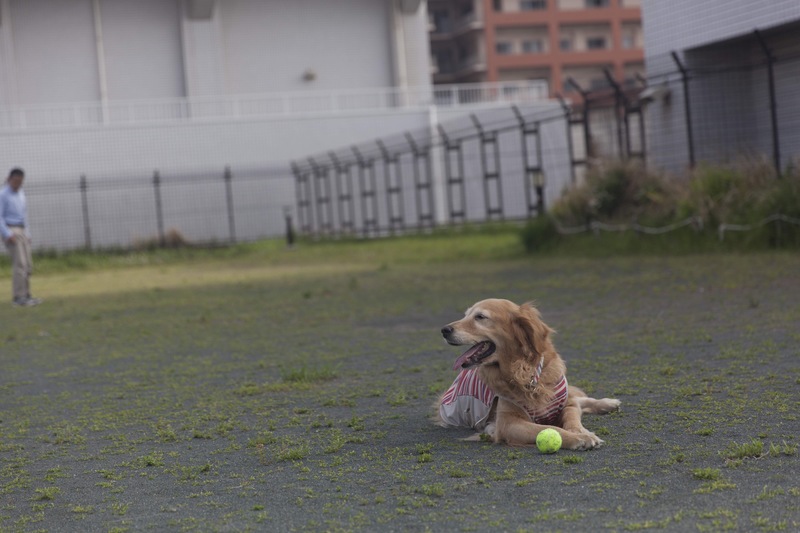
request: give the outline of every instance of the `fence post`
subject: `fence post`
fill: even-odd
[[[378,201],[376,191],[376,179],[373,159],[367,160],[362,155],[357,146],[353,145],[351,149],[357,161],[359,168],[359,181],[361,201],[361,212],[362,226],[364,237],[369,236],[370,230],[376,235],[378,234]]]
[[[529,219],[534,210],[540,218],[544,214],[544,174],[542,162],[542,154],[540,122],[535,122],[531,125],[526,121],[524,116],[516,105],[512,105],[512,110],[518,120],[521,136],[523,163],[523,184],[525,192],[527,207],[527,215]],[[535,166],[530,159],[528,140],[529,135],[535,135],[536,161]],[[536,191],[536,203],[534,204],[531,197],[531,186]]]
[[[391,154],[381,139],[377,139],[376,142],[384,160],[384,177],[386,185],[389,230],[390,234],[394,235],[396,226],[399,226],[400,230],[405,230],[405,213],[403,197],[402,176],[401,167],[398,160],[398,154]],[[392,167],[394,167],[395,181],[392,180]],[[399,213],[394,212],[396,207]],[[397,202],[395,206],[395,198]]]
[[[492,215],[498,215],[501,221],[504,219],[503,199],[500,166],[499,141],[497,131],[486,132],[475,114],[471,114],[470,117],[479,135],[481,161],[484,178],[485,207],[486,207],[487,220],[491,220]],[[489,170],[486,151],[489,144],[494,146],[494,164],[493,172]],[[490,180],[494,181],[497,198],[497,206],[493,207],[491,203]]]
[[[681,73],[681,79],[683,88],[684,106],[687,135],[689,162],[690,169],[694,169],[695,165],[695,159],[693,133],[689,89],[688,85],[689,81],[689,77],[688,72],[675,51],[671,51],[671,55]]]
[[[619,85],[614,79],[609,69],[605,68],[603,71],[614,92],[615,98],[614,114],[616,120],[619,151],[621,160],[627,160],[630,155],[630,134],[628,120],[628,103]],[[620,110],[622,113],[622,123],[620,117]]]
[[[767,66],[768,84],[770,103],[770,111],[773,147],[773,157],[776,176],[781,178],[779,132],[777,118],[777,107],[775,90],[774,69],[775,58],[769,48],[760,31],[756,29],[754,33],[758,40],[767,60]]]
[[[224,173],[224,179],[226,187],[226,194],[229,228],[229,239],[231,243],[236,243],[236,236],[234,214],[232,183],[232,175],[230,167],[226,165]]]
[[[292,206],[284,206],[283,209],[285,221],[286,229],[286,235],[287,247],[292,248],[294,244],[295,239],[295,235],[293,227],[292,218]]]
[[[306,172],[301,170],[298,162],[292,162],[291,166],[295,179],[296,188],[295,188],[300,232],[306,235],[311,235],[313,224],[313,209],[311,203],[311,185],[309,175],[310,171]]]
[[[590,102],[589,93],[583,90],[582,88],[572,77],[567,78],[567,83],[573,87],[581,96],[583,101],[582,111],[582,115],[584,134],[584,141],[586,154],[587,168],[588,166],[588,162],[595,156],[592,141],[590,122]]]
[[[88,250],[92,250],[91,230],[88,205],[88,186],[85,174],[80,176],[80,187],[82,203],[82,208],[84,228],[85,248]]]
[[[309,157],[308,161],[312,169],[313,187],[315,197],[315,201],[317,224],[317,233],[330,236],[334,234],[333,219],[333,208],[331,200],[331,186],[328,166],[320,166],[313,157]]]
[[[439,123],[437,128],[444,144],[444,149],[445,175],[447,186],[447,195],[450,224],[454,224],[458,218],[462,222],[466,222],[467,216],[466,186],[464,176],[464,162],[461,139],[454,140],[449,137],[443,126]],[[458,167],[457,174],[453,174],[452,161],[451,159],[454,152],[458,159]],[[460,202],[460,209],[456,208],[454,198],[458,197]],[[457,197],[453,190],[457,186],[460,194]]]
[[[572,110],[570,104],[566,102],[563,96],[559,93],[557,97],[563,110],[567,137],[567,146],[570,163],[570,176],[572,186],[576,185],[577,181],[576,165],[579,164],[575,156],[575,151],[572,128],[573,124],[579,124],[582,122],[576,122],[572,117]]]
[[[405,132],[405,137],[412,151],[413,157],[413,171],[415,180],[417,213],[418,224],[420,229],[424,227],[426,221],[429,227],[433,227],[435,224],[433,213],[433,193],[431,183],[432,178],[430,168],[430,153],[429,149],[421,149],[409,132]],[[421,161],[425,163],[424,167],[427,178],[423,181],[419,167]],[[427,192],[428,211],[424,211],[423,192]]]
[[[165,247],[165,237],[163,219],[162,201],[160,187],[161,182],[158,170],[155,170],[153,176],[153,181],[155,200],[156,213],[157,231],[159,243],[161,247]]]
[[[335,178],[336,196],[340,230],[351,233],[355,231],[354,222],[355,218],[352,189],[352,182],[350,178],[350,164],[345,165],[339,159],[334,151],[329,151],[328,156],[332,163],[335,173]]]

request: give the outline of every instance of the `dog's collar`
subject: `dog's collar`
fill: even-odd
[[[544,357],[541,357],[538,364],[536,369],[527,387],[531,389],[535,392],[537,390],[543,367],[543,363]]]

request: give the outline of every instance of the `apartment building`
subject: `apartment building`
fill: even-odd
[[[585,90],[608,86],[604,71],[609,70],[617,81],[629,82],[644,74],[644,60],[640,0],[429,0],[428,5],[433,77],[434,83],[456,83],[486,81],[547,80],[552,94],[573,92],[574,88],[567,80],[572,79]]]

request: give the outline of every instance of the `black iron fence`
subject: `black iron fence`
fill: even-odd
[[[417,132],[409,132],[292,162],[292,170],[295,177],[297,225],[301,233],[318,236],[349,235],[373,236],[430,228],[443,224],[523,219],[543,212],[546,207],[547,175],[551,178],[550,188],[554,190],[574,182],[576,167],[585,164],[585,158],[575,151],[569,122],[572,111],[568,106],[549,103],[536,107],[514,106],[475,113]]]
[[[290,219],[300,234],[312,236],[381,236],[456,224],[522,220],[542,214],[567,186],[579,183],[596,160],[608,158],[641,159],[652,167],[682,173],[704,162],[727,163],[743,156],[767,158],[778,177],[793,162],[800,148],[800,100],[795,89],[800,83],[800,45],[795,37],[754,34],[736,45],[696,50],[663,58],[661,72],[623,84],[606,72],[607,86],[589,91],[570,80],[572,92],[557,101],[524,102],[503,107],[496,104],[431,112],[447,118],[432,121],[432,126],[297,159],[282,168],[244,168],[236,165],[195,172],[154,172],[137,176],[79,176],[48,179],[32,176],[25,182],[36,248],[87,249],[160,245],[181,240],[200,244],[241,242],[284,235]]]
[[[565,187],[580,182],[595,161],[606,159],[637,159],[652,167],[678,174],[686,173],[700,163],[735,164],[739,158],[768,158],[777,179],[800,151],[800,100],[795,89],[800,83],[800,43],[784,46],[780,39],[773,40],[773,47],[756,31],[752,42],[742,44],[749,53],[729,49],[689,52],[682,58],[671,53],[672,68],[660,74],[620,83],[606,70],[606,86],[588,91],[571,79],[571,99],[560,98],[559,106],[519,106],[472,115],[467,119],[436,124],[426,131],[408,132],[292,162],[296,188],[296,212],[300,233],[313,236],[382,235],[449,224],[523,219],[542,214]]]
[[[44,181],[31,176],[24,185],[28,199],[30,224],[36,249],[91,249],[128,248],[195,244],[199,245],[230,244],[283,235],[286,214],[293,202],[293,186],[291,174],[285,169],[262,169],[225,167],[215,171],[174,173],[154,171],[149,175],[107,178],[80,176],[72,180]]]

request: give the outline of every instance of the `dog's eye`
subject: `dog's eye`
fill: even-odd
[[[480,313],[479,313],[475,315],[475,319],[479,321],[481,320],[485,320],[487,318],[484,314]]]

